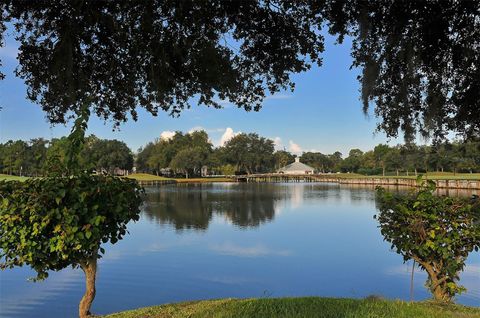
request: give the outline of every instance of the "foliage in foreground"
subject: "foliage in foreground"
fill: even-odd
[[[288,317],[309,318],[313,317],[332,318],[342,317],[353,318],[384,318],[443,318],[456,317],[469,318],[480,317],[480,309],[469,308],[457,305],[441,306],[429,303],[409,303],[398,301],[392,301],[369,299],[362,300],[358,299],[340,299],[311,297],[301,298],[259,299],[226,299],[163,305],[138,309],[106,316],[106,318],[177,318],[184,317],[209,318],[214,317],[218,318],[257,317],[267,318]]]
[[[439,0],[423,1],[291,1],[283,0],[261,1],[68,1],[0,1],[0,46],[7,26],[14,25],[19,48],[17,75],[25,80],[29,99],[41,105],[51,123],[62,123],[78,110],[84,97],[89,95],[96,115],[104,119],[111,119],[118,124],[130,117],[137,119],[137,106],[155,115],[162,110],[176,116],[191,105],[192,96],[201,104],[221,109],[223,99],[247,110],[259,110],[268,94],[296,88],[292,74],[305,72],[315,65],[321,66],[327,30],[340,44],[347,35],[352,41],[352,66],[360,69],[361,97],[365,113],[374,104],[374,114],[380,118],[377,128],[393,138],[401,132],[411,141],[418,133],[443,138],[452,130],[466,137],[478,137],[480,133],[480,94],[478,45],[480,38],[479,17],[480,5],[478,1]]]
[[[381,188],[378,189],[379,214],[378,219],[384,239],[392,244],[392,249],[403,256],[404,262],[413,259],[421,269],[428,273],[428,278],[426,284],[436,300],[444,302],[450,302],[456,294],[460,293],[466,289],[458,284],[459,274],[464,268],[469,253],[480,248],[480,200],[476,198],[469,199],[448,197],[439,197],[434,195],[435,185],[430,183],[417,192],[413,192],[409,195],[390,193]]]
[[[70,266],[74,268],[81,267],[87,277],[87,291],[80,305],[80,311],[87,315],[95,294],[95,277],[97,260],[105,251],[100,245],[107,242],[115,243],[126,234],[126,226],[129,221],[139,219],[142,190],[134,180],[103,176],[94,176],[85,174],[68,177],[31,178],[23,182],[15,181],[0,181],[0,249],[1,269],[12,268],[16,266],[30,265],[37,273],[36,279],[46,279],[49,270],[57,271]]]

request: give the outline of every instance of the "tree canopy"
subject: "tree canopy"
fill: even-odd
[[[109,242],[114,244],[127,233],[126,226],[129,221],[139,219],[143,190],[134,179],[97,175],[93,175],[82,169],[81,153],[86,141],[91,142],[99,139],[85,137],[89,115],[88,105],[84,104],[69,136],[60,140],[57,147],[52,146],[46,151],[39,151],[47,154],[51,149],[56,152],[48,162],[56,168],[49,171],[45,178],[30,178],[24,182],[0,180],[0,269],[12,268],[16,266],[28,265],[37,272],[37,279],[45,279],[48,275],[48,271],[58,271],[67,267],[80,268],[84,271],[86,279],[86,291],[79,304],[79,318],[91,317],[90,308],[96,293],[95,284],[98,258],[106,252],[100,244]],[[45,141],[34,141],[31,148],[24,141],[9,142],[14,154],[16,161],[25,162],[25,153],[35,153],[40,149],[45,150]],[[107,162],[109,157],[104,155]]]
[[[255,133],[242,133],[235,136],[225,144],[225,157],[228,163],[235,165],[238,171],[244,171],[248,173],[261,172],[267,172],[272,165],[274,158],[273,154],[274,152],[274,143],[272,140],[262,137]]]
[[[333,1],[326,1],[327,17],[330,32],[338,35],[340,40],[346,35],[353,37],[352,53],[354,67],[361,67],[362,73],[359,78],[362,85],[361,94],[365,111],[368,110],[370,102],[374,103],[375,114],[381,118],[378,129],[385,131],[388,136],[397,136],[399,131],[403,131],[407,139],[412,139],[417,132],[427,136],[431,133],[436,137],[444,137],[448,131],[456,131],[465,137],[480,136],[480,81],[480,54],[478,54],[480,43],[480,2],[476,1],[435,0],[427,1]]]
[[[208,134],[204,131],[196,131],[188,133],[177,132],[170,139],[160,138],[141,147],[135,156],[125,143],[117,140],[105,140],[92,135],[85,138],[83,147],[79,154],[79,168],[83,171],[94,171],[111,174],[124,174],[132,169],[133,163],[137,171],[169,176],[173,174],[195,176],[200,176],[200,167],[207,166],[207,174],[233,175],[237,171],[248,172],[243,163],[247,163],[252,172],[276,172],[279,168],[294,162],[294,155],[285,150],[272,151],[273,141],[260,136],[249,138],[241,137],[229,145],[214,147]],[[345,158],[339,151],[330,154],[318,152],[304,152],[300,157],[300,161],[311,166],[319,173],[346,172],[368,175],[414,174],[437,171],[471,173],[480,172],[480,142],[435,142],[430,146],[408,143],[392,146],[380,144],[364,152],[358,149],[351,149]],[[0,173],[27,176],[44,176],[56,171],[61,174],[69,146],[67,137],[49,140],[37,138],[28,141],[10,140],[0,145]],[[179,155],[182,150],[188,150]]]
[[[319,53],[323,50],[323,42],[306,3],[241,1],[166,1],[154,0],[138,2],[126,1],[71,1],[64,0],[54,2],[7,1],[3,6],[5,18],[15,24],[20,53],[17,75],[25,79],[28,86],[28,96],[32,101],[40,103],[52,123],[63,123],[70,112],[76,112],[84,101],[89,101],[98,116],[120,122],[127,120],[128,113],[136,120],[136,106],[140,105],[153,114],[163,110],[175,115],[188,106],[188,99],[197,95],[199,103],[219,108],[218,98],[226,99],[247,110],[260,108],[267,87],[271,93],[294,87],[289,74],[308,70],[312,63],[320,63]]]
[[[16,26],[16,37],[20,44],[17,75],[26,80],[29,99],[40,104],[51,123],[63,123],[87,101],[98,116],[119,123],[131,117],[136,120],[138,104],[154,115],[161,109],[177,116],[189,104],[192,97],[197,98],[199,104],[220,108],[219,99],[225,99],[246,110],[259,109],[266,94],[295,88],[290,75],[308,70],[314,64],[321,65],[321,54],[324,49],[324,28],[341,42],[347,36],[352,37],[352,67],[360,68],[361,97],[365,113],[371,106],[379,120],[378,129],[393,138],[402,132],[408,141],[418,133],[443,138],[450,130],[467,138],[478,137],[480,133],[480,53],[480,2],[464,0],[395,1],[389,0],[372,2],[360,0],[291,1],[287,0],[255,1],[115,1],[8,1],[1,3],[0,46],[6,24]]]

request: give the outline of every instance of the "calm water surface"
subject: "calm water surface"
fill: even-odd
[[[97,284],[97,294],[93,309],[94,313],[102,314],[156,304],[198,299],[233,297],[273,297],[314,295],[334,297],[363,297],[374,294],[390,298],[408,299],[411,264],[403,264],[401,256],[391,251],[388,243],[384,242],[373,216],[376,212],[373,190],[364,188],[348,188],[333,184],[207,184],[168,186],[149,188],[147,202],[139,222],[129,225],[130,235],[113,246],[107,246],[107,253],[100,262]],[[46,281],[37,283],[27,281],[33,274],[27,267],[0,272],[0,317],[76,317],[78,303],[84,291],[84,277],[80,270],[67,269],[51,275]],[[460,303],[473,306],[480,306],[480,253],[472,253],[468,260],[468,266],[461,276],[461,282],[469,291],[456,299]],[[430,296],[424,286],[426,274],[415,272],[415,299],[420,300]]]

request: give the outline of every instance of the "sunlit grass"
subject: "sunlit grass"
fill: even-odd
[[[172,180],[169,178],[163,177],[150,174],[142,173],[135,173],[127,176],[127,178],[136,179],[134,180],[141,181],[153,181],[168,180]]]
[[[23,177],[8,175],[4,174],[0,174],[0,180],[13,181],[23,181],[27,179],[29,178],[27,177]]]
[[[424,179],[426,178],[434,180],[480,180],[480,173],[463,173],[443,172],[434,172],[430,173],[418,173],[422,175]],[[393,179],[397,178],[402,179],[416,179],[417,177],[412,172],[407,176],[404,171],[398,176],[390,173],[384,176],[382,175],[365,175],[354,173],[339,173],[323,174],[323,176],[331,178],[342,178],[346,179],[367,178],[388,178]]]
[[[456,173],[456,174],[449,172],[435,172],[431,173],[426,173],[422,174],[423,178],[438,180],[480,180],[480,173]],[[392,178],[411,179],[415,179],[418,177],[413,174],[408,175],[410,176],[402,175],[398,176],[394,175],[386,176],[371,176],[369,177],[382,178]]]
[[[469,318],[480,317],[480,309],[454,305],[445,306],[427,302],[416,302],[412,303],[401,301],[393,301],[374,299],[342,299],[311,297],[302,298],[254,299],[224,299],[182,303],[142,308],[135,310],[104,316],[110,318],[176,318],[185,317],[208,318],[213,317],[217,318],[256,317],[268,318],[285,317],[297,317],[302,318],[319,317],[332,318],[336,317],[359,318],[443,318],[456,317]]]
[[[167,180],[175,181],[178,183],[188,183],[209,182],[228,182],[233,180],[229,178],[220,177],[216,178],[215,177],[201,178],[169,178],[143,173],[137,173],[135,174],[131,174],[126,177],[130,178],[135,179],[138,181],[169,181]]]

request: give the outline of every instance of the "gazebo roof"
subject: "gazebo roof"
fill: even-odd
[[[297,160],[296,162],[290,164],[279,169],[279,171],[314,171],[314,168],[305,164],[302,163]]]

